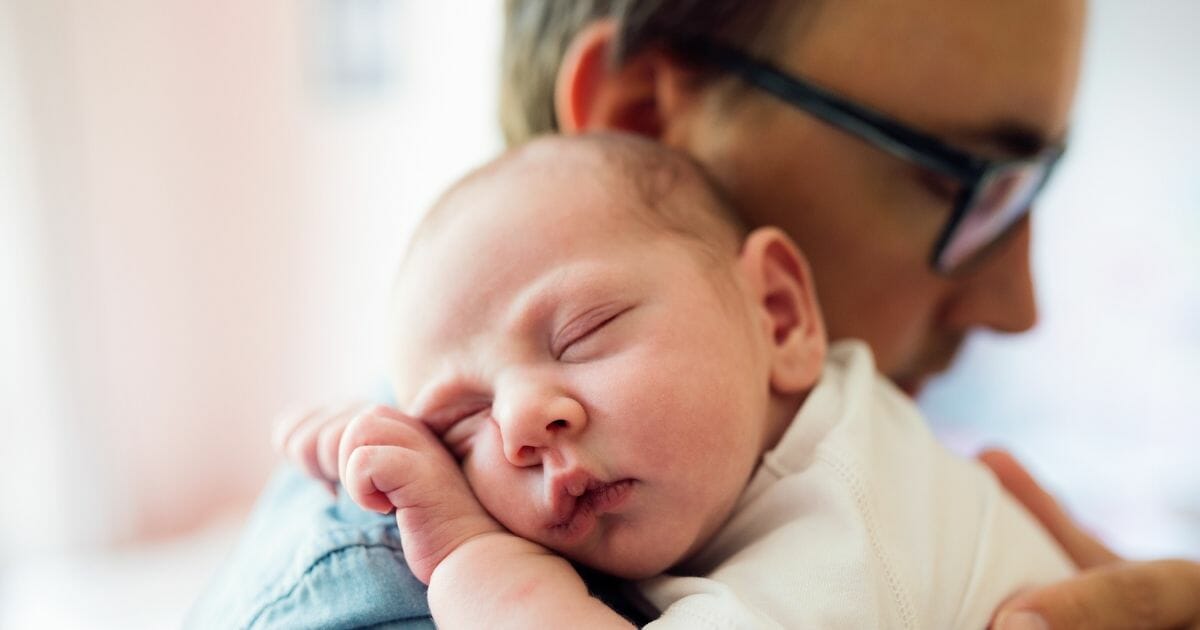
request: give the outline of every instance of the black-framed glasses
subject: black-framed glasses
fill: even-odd
[[[1001,240],[1029,211],[1033,200],[1045,184],[1063,153],[1063,146],[1050,147],[1028,158],[994,160],[980,157],[948,145],[932,135],[911,128],[867,107],[853,102],[735,49],[709,41],[691,41],[678,47],[693,61],[706,62],[736,75],[751,86],[763,90],[835,127],[852,134],[899,158],[955,179],[962,184],[950,216],[935,242],[930,255],[930,266],[939,273],[949,275],[964,268]]]

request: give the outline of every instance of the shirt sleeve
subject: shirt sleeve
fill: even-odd
[[[289,467],[278,472],[262,495],[236,548],[188,614],[184,625],[188,628],[358,628],[363,627],[406,628],[434,628],[426,600],[426,587],[407,569],[394,520],[389,516],[367,513],[344,497],[335,502],[321,485]]]
[[[740,599],[733,590],[723,583],[710,579],[698,577],[664,577],[648,580],[645,586],[657,591],[660,597],[674,600],[658,619],[646,625],[647,630],[771,630],[784,628],[779,623],[763,615]]]

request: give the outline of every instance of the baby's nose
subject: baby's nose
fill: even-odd
[[[575,398],[559,393],[538,393],[534,391],[527,391],[524,396],[514,396],[502,401],[499,409],[494,403],[493,410],[494,416],[500,427],[506,458],[515,466],[531,466],[541,464],[546,453],[582,431],[587,424],[587,415],[582,405]]]

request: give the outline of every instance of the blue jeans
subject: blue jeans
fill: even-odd
[[[364,512],[341,492],[336,502],[320,484],[289,467],[279,470],[260,498],[235,550],[188,614],[184,627],[209,629],[224,628],[434,628],[426,599],[426,588],[406,566],[394,517]],[[594,594],[635,623],[647,621],[645,615],[639,613],[620,582],[605,576],[582,572]]]

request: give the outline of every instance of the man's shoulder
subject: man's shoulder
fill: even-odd
[[[427,605],[424,585],[412,575],[405,562],[393,517],[364,512],[344,497],[335,502],[320,484],[289,468],[280,470],[265,489],[235,549],[191,611],[184,625],[197,628],[284,628],[433,627]]]

